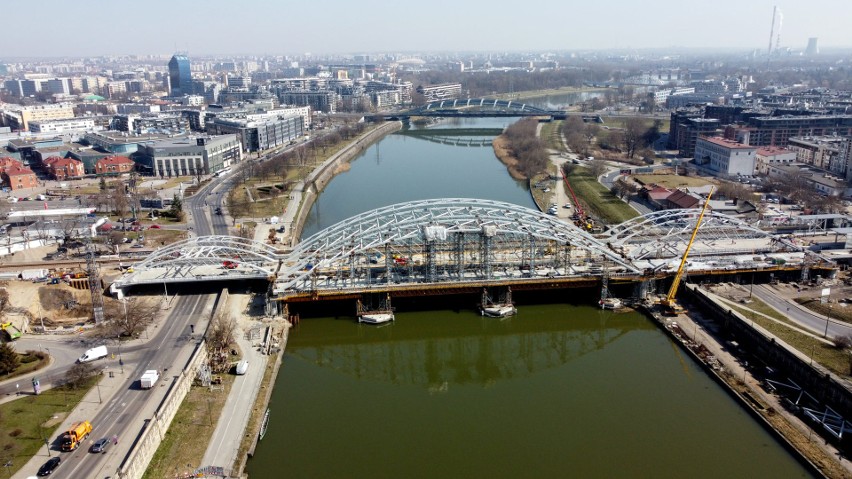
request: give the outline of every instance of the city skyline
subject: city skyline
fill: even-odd
[[[852,47],[844,24],[852,15],[852,3],[841,0],[815,0],[807,3],[790,0],[743,2],[724,0],[687,5],[673,0],[657,0],[650,4],[621,0],[571,5],[555,0],[545,0],[522,11],[514,3],[473,0],[462,3],[440,0],[414,6],[414,11],[400,15],[399,4],[382,0],[365,0],[356,4],[334,0],[285,5],[269,0],[247,0],[234,9],[234,3],[212,0],[201,5],[151,0],[142,8],[128,8],[91,0],[76,1],[72,12],[63,1],[49,0],[32,5],[17,4],[7,7],[8,18],[32,18],[40,27],[34,31],[30,21],[11,22],[5,26],[10,36],[21,41],[4,51],[6,57],[65,57],[72,56],[168,54],[178,51],[194,54],[317,55],[426,51],[546,51],[650,49],[669,49],[767,50],[773,9],[776,4],[783,14],[780,47],[803,51],[810,37],[818,37],[822,48]],[[68,15],[79,14],[78,27],[68,30]]]

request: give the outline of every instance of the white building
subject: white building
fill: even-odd
[[[78,131],[90,131],[95,129],[95,123],[94,119],[88,118],[71,118],[71,119],[44,121],[31,121],[29,124],[31,133],[58,133]]]
[[[698,137],[696,144],[694,158],[694,164],[709,170],[718,176],[725,177],[741,175],[750,176],[755,174],[756,155],[757,147],[746,145],[719,137]]]
[[[756,163],[756,173],[762,175],[768,175],[770,166],[787,165],[794,163],[797,159],[797,153],[786,148],[770,147],[764,147],[757,150],[755,157]]]

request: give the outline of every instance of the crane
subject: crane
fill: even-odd
[[[677,290],[685,269],[688,255],[696,237],[704,215],[709,204],[710,198],[713,192],[712,187],[706,199],[683,255],[679,267],[666,297],[662,304],[666,311],[666,314],[675,315],[681,314],[686,311],[676,302],[675,298]]]

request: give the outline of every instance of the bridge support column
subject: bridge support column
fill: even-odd
[[[647,298],[650,293],[653,289],[653,280],[647,280],[636,283],[634,289],[634,295],[641,300]]]
[[[456,270],[457,271],[458,279],[461,280],[464,278],[464,233],[460,232],[455,234],[455,246],[454,250]]]
[[[429,240],[426,244],[426,267],[428,279],[429,282],[435,282],[437,277],[437,268],[435,254],[435,241]]]

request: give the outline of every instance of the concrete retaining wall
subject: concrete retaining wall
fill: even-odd
[[[331,180],[340,165],[353,159],[371,145],[384,137],[401,129],[403,124],[399,121],[386,123],[360,136],[356,140],[324,162],[321,166],[312,171],[306,179],[301,203],[297,214],[292,225],[291,236],[294,240],[293,247],[301,236],[304,223],[317,196]]]
[[[811,364],[810,358],[791,347],[738,312],[713,300],[700,288],[694,285],[687,285],[683,292],[686,298],[701,305],[713,314],[706,315],[723,326],[749,354],[790,378],[818,400],[827,405],[846,418],[852,418],[852,391],[848,383],[818,364]]]

